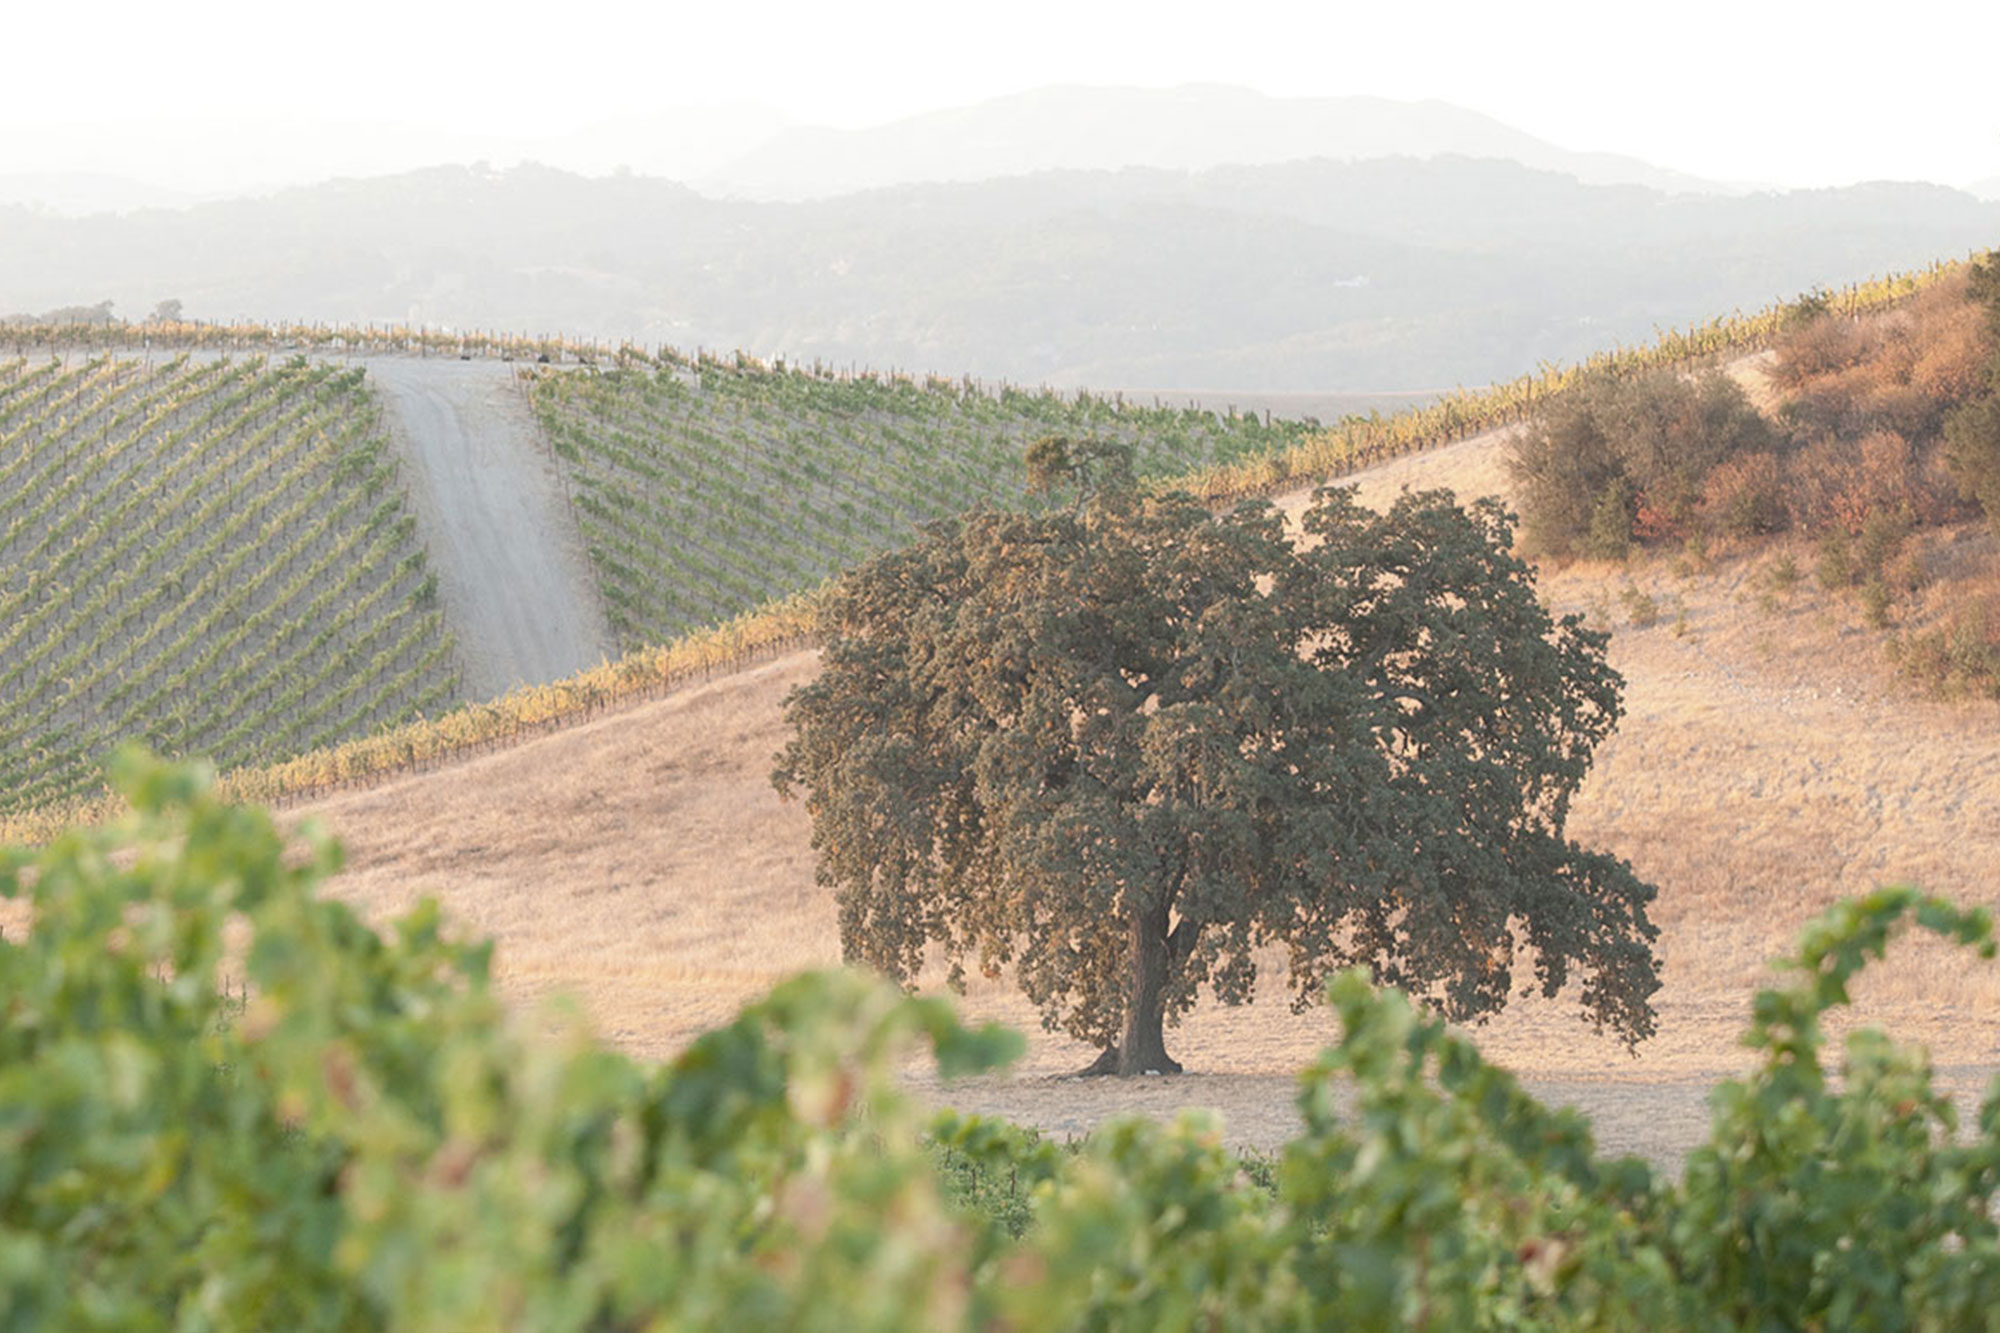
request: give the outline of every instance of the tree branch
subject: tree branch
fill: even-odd
[[[1428,722],[1441,710],[1435,696],[1418,686],[1403,684],[1382,687],[1377,697],[1382,700],[1410,701],[1418,704],[1421,710],[1412,721],[1419,722]]]

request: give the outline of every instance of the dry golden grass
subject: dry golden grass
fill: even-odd
[[[1863,627],[1858,610],[1802,581],[1773,593],[1763,572],[1781,552],[1748,556],[1722,554],[1700,568],[1658,557],[1618,570],[1582,565],[1543,572],[1545,596],[1615,628],[1611,659],[1627,678],[1627,716],[1576,804],[1572,836],[1628,858],[1660,891],[1654,911],[1664,969],[1659,1034],[1635,1056],[1579,1022],[1572,1002],[1523,1000],[1477,1033],[1482,1047],[1550,1096],[1592,1109],[1606,1143],[1672,1161],[1705,1126],[1704,1089],[1748,1058],[1737,1044],[1752,989],[1809,916],[1838,897],[1905,880],[1969,901],[1993,901],[1991,873],[2000,863],[2000,733],[1993,705],[1920,703],[1890,677],[1879,633]],[[301,807],[345,840],[349,863],[333,890],[377,915],[432,893],[466,930],[496,937],[499,983],[521,999],[574,991],[603,1035],[640,1057],[664,1057],[787,972],[839,959],[833,905],[815,883],[804,813],[778,801],[766,777],[782,740],[781,699],[816,667],[807,652],[434,773]],[[1030,1010],[1001,984],[978,985],[962,1007],[1030,1030],[1030,1053],[1017,1077],[954,1087],[951,1100],[1070,1133],[1119,1110],[1222,1107],[1234,1140],[1270,1144],[1290,1132],[1292,1075],[1333,1033],[1325,1013],[1290,1014],[1279,977],[1253,1006],[1201,1009],[1169,1041],[1196,1076],[1127,1082],[1059,1080],[1092,1053],[1037,1028]],[[1992,971],[1910,943],[1868,981],[1862,1013],[1926,1044],[1962,1093],[2000,1063],[1987,1021],[2000,994]],[[1385,467],[1363,479],[1363,499],[1378,504],[1404,485],[1506,495],[1499,434]],[[1620,592],[1628,582],[1658,605],[1657,621],[1637,627]]]

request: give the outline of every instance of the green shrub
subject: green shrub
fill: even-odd
[[[1786,552],[1781,554],[1767,570],[1767,585],[1777,592],[1788,595],[1796,588],[1800,580],[1800,574],[1796,562],[1790,553]]]
[[[1943,625],[1911,636],[1893,646],[1893,657],[1899,673],[1931,694],[1946,697],[1975,696],[2000,697],[2000,644],[1994,641],[1990,608],[1976,605],[1962,610]]]
[[[1591,510],[1588,529],[1581,548],[1583,553],[1598,559],[1622,561],[1628,557],[1632,542],[1635,511],[1635,496],[1630,483],[1621,477],[1613,480],[1598,496]]]
[[[1877,508],[1869,512],[1862,523],[1855,549],[1855,555],[1858,571],[1865,579],[1885,578],[1891,561],[1902,549],[1914,528],[1913,520],[1907,507]]]
[[[1859,570],[1851,540],[1844,530],[1832,527],[1822,535],[1817,548],[1816,577],[1821,587],[1828,591],[1836,591],[1852,586]]]
[[[1718,465],[1741,454],[1769,450],[1771,432],[1733,380],[1713,371],[1691,379],[1669,369],[1633,375],[1600,374],[1590,377],[1550,405],[1513,443],[1509,466],[1520,494],[1524,533],[1529,549],[1559,556],[1579,552],[1601,558],[1621,559],[1635,534],[1646,540],[1683,535],[1703,502],[1706,479]]]
[[[1608,391],[1582,386],[1549,405],[1529,428],[1517,434],[1508,463],[1521,499],[1524,545],[1531,551],[1560,556],[1581,550],[1592,537],[1604,493],[1623,480],[1623,465],[1616,452],[1604,397]],[[1625,537],[1630,540],[1630,512],[1625,515]]]
[[[1658,602],[1653,596],[1629,582],[1621,589],[1620,598],[1631,624],[1638,628],[1647,628],[1657,623],[1659,616]]]
[[[1969,267],[1968,292],[1984,313],[1987,357],[1981,389],[1952,409],[1945,421],[1945,457],[1949,469],[1963,496],[1980,504],[1990,522],[2000,526],[2000,250],[1984,254]]]
[[[1862,585],[1860,594],[1865,618],[1871,628],[1886,629],[1891,624],[1889,612],[1894,598],[1890,588],[1884,577],[1877,575],[1866,579]]]

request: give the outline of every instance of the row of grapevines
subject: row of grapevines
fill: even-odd
[[[231,765],[267,762],[449,706],[457,690],[452,648],[399,486],[381,415],[360,371],[332,363],[183,355],[161,363],[107,353],[75,364],[20,360],[0,365],[0,811],[72,801],[97,787],[102,758],[118,742],[136,737],[167,753],[203,753]]]
[[[697,369],[625,367],[598,374],[538,374],[529,381],[537,415],[566,471],[580,528],[596,568],[612,626],[623,647],[656,642],[806,587],[907,537],[916,524],[983,502],[1023,501],[1021,458],[1027,440],[1050,433],[1117,438],[1135,444],[1142,473],[1167,477],[1198,465],[1270,452],[1301,440],[1311,427],[1241,414],[1137,406],[1118,398],[987,389],[971,382],[868,376],[837,378],[745,362],[706,362]]]

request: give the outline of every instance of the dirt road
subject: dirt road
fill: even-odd
[[[484,699],[519,685],[548,682],[596,664],[607,654],[610,641],[589,568],[567,506],[561,480],[511,379],[514,367],[496,362],[376,357],[366,360],[369,379],[385,395],[426,549],[439,576],[441,600],[466,660],[466,695]]]

